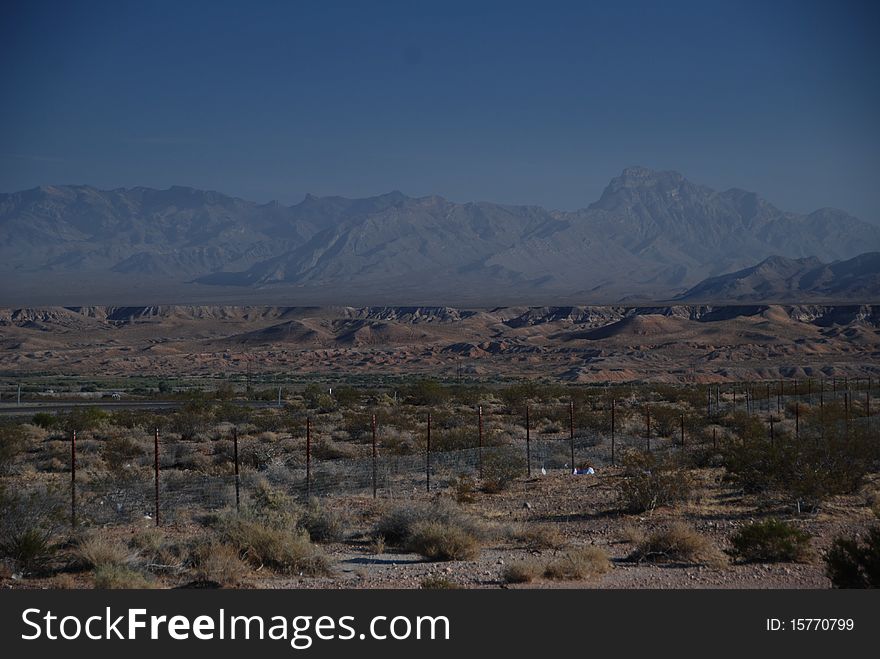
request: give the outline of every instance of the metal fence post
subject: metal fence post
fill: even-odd
[[[377,443],[376,420],[376,416],[374,412],[371,416],[372,450],[372,475],[373,499],[377,498],[377,478],[378,474],[377,467]]]
[[[571,468],[573,472],[576,468],[575,461],[575,453],[574,442],[575,438],[574,423],[574,408],[573,399],[571,399],[569,403],[570,437],[570,446]]]
[[[615,464],[615,412],[616,400],[612,397],[611,408],[611,463],[613,467]]]
[[[483,477],[483,414],[482,405],[478,405],[478,476],[481,481]]]
[[[685,446],[685,437],[684,418],[683,413],[680,417],[680,427],[681,445],[683,449]]]
[[[306,480],[307,498],[311,499],[311,438],[310,417],[307,417],[306,430]]]
[[[76,506],[76,430],[73,428],[71,435],[71,525],[72,529],[75,529],[77,525]]]
[[[526,447],[527,469],[527,476],[530,477],[531,475],[530,444],[530,422],[529,407],[527,404],[525,412],[526,438]]]
[[[650,452],[651,450],[651,446],[650,442],[651,438],[650,419],[650,405],[646,403],[646,435],[647,451]]]
[[[238,439],[237,427],[233,426],[234,468],[235,492],[236,510],[240,514],[240,475],[239,462]]]
[[[428,411],[427,418],[427,430],[426,453],[426,492],[430,492],[430,480],[431,458],[431,415]]]
[[[160,524],[160,506],[159,483],[160,472],[159,457],[159,429],[155,427],[154,440],[154,475],[155,519],[155,524],[158,528]]]

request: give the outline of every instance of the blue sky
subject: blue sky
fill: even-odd
[[[680,171],[693,180],[716,188],[741,187],[757,191],[782,208],[801,212],[834,205],[870,221],[880,221],[880,11],[876,2],[733,2],[355,2],[5,2],[0,9],[0,68],[4,89],[0,106],[0,190],[11,191],[48,183],[88,183],[99,187],[192,185],[255,199],[295,203],[306,193],[364,196],[398,189],[410,195],[440,194],[456,201],[486,200],[571,209],[591,204],[611,177],[630,164]]]

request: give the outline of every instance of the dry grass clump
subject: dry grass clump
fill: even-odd
[[[266,567],[283,574],[300,574],[313,576],[330,574],[330,563],[328,558],[318,547],[311,543],[307,532],[301,529],[274,526],[252,516],[230,514],[221,519],[217,530],[219,539],[237,550],[241,558],[257,568]]]
[[[76,564],[85,568],[130,567],[136,564],[140,557],[137,551],[131,549],[118,539],[101,532],[93,532],[80,539],[74,548],[72,552]]]
[[[123,565],[106,564],[98,567],[94,570],[93,577],[93,584],[95,589],[145,589],[152,588],[153,584],[139,571]]]
[[[682,523],[674,523],[668,527],[653,532],[639,544],[629,559],[638,561],[674,562],[701,564],[713,567],[721,567],[726,564],[724,554],[706,537],[702,535],[692,528]]]
[[[539,578],[544,572],[544,565],[538,560],[531,558],[507,563],[502,570],[502,578],[507,583],[529,583]]]
[[[481,545],[492,532],[483,521],[463,511],[451,501],[441,500],[432,505],[423,504],[402,506],[391,510],[381,517],[374,530],[373,538],[384,538],[384,543],[418,553],[432,560],[466,560],[476,556]]]
[[[443,521],[422,521],[413,525],[406,543],[407,549],[420,554],[431,560],[447,561],[454,560],[469,560],[474,558],[479,554],[480,542],[467,528]]]
[[[563,548],[568,544],[566,538],[558,528],[549,524],[525,524],[514,529],[511,535],[514,540],[521,542],[528,548],[533,549],[551,549],[558,550]]]
[[[216,540],[235,549],[239,557],[257,569],[266,567],[278,573],[316,576],[330,574],[330,561],[320,548],[312,544],[308,531],[300,526],[303,512],[286,493],[270,486],[264,481],[258,481],[241,513],[231,510],[208,517],[205,521],[216,532]]]
[[[600,576],[611,570],[611,564],[607,553],[599,547],[589,546],[570,550],[550,560],[545,567],[543,574],[546,578],[556,580],[582,580]]]
[[[441,590],[448,590],[461,589],[460,585],[451,580],[446,577],[440,576],[427,576],[420,583],[420,589]]]
[[[193,575],[197,581],[212,582],[231,587],[235,587],[241,585],[250,573],[250,569],[242,560],[237,549],[231,545],[225,544],[213,538],[208,538],[194,544],[192,548],[190,557],[193,567]]]
[[[347,522],[344,515],[337,511],[326,506],[318,498],[312,497],[298,524],[308,532],[311,540],[318,542],[337,542],[345,538]]]
[[[625,523],[618,529],[618,538],[619,542],[635,545],[642,543],[646,539],[645,531],[640,527],[634,524],[629,523]]]

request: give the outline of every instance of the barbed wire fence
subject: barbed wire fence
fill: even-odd
[[[259,468],[242,465],[241,453],[260,440],[240,437],[233,427],[231,453],[217,442],[209,470],[181,468],[196,442],[162,437],[157,428],[151,437],[142,437],[143,454],[111,471],[97,472],[78,468],[76,432],[70,434],[70,474],[54,474],[49,484],[55,493],[65,490],[65,480],[69,478],[70,526],[124,524],[147,519],[158,525],[189,521],[194,513],[205,513],[244,506],[262,481],[279,488],[302,502],[314,497],[367,496],[388,499],[408,499],[419,493],[443,490],[455,486],[464,478],[482,480],[488,471],[516,472],[518,477],[538,477],[555,472],[570,473],[591,467],[598,471],[616,463],[628,448],[661,453],[673,452],[695,441],[682,413],[679,432],[656,433],[651,416],[653,403],[642,401],[634,407],[644,416],[644,432],[615,428],[615,400],[597,410],[607,416],[607,430],[577,429],[574,402],[566,404],[569,428],[544,431],[535,439],[527,408],[517,433],[506,432],[481,412],[473,418],[475,446],[450,450],[432,450],[429,438],[422,452],[399,453],[384,450],[381,429],[373,418],[371,455],[360,457],[323,457],[316,459],[312,450],[310,418],[306,420],[306,438],[292,433],[280,435],[277,440],[305,440],[302,451],[275,456]],[[869,432],[878,430],[878,416],[872,414],[872,382],[863,387],[817,388],[806,386],[785,388],[761,383],[725,391],[707,385],[704,424],[716,425],[725,413],[740,411],[759,418],[772,429],[779,416],[794,409],[795,432],[799,432],[800,411],[835,405],[845,410],[846,428],[864,425]]]

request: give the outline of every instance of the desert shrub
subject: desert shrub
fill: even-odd
[[[143,557],[145,561],[152,564],[152,570],[159,566],[166,568],[175,568],[179,566],[185,550],[176,544],[169,543],[163,531],[155,527],[147,527],[136,532],[129,541],[129,546]]]
[[[455,498],[458,503],[469,503],[474,501],[476,489],[476,481],[472,476],[465,474],[460,474],[455,482]]]
[[[526,473],[525,457],[521,452],[512,447],[494,447],[483,450],[483,468],[482,489],[488,493],[495,493],[505,490],[517,477]]]
[[[32,422],[33,424],[46,430],[51,430],[57,428],[60,424],[59,418],[54,414],[43,412],[37,412],[32,418]]]
[[[401,391],[405,400],[409,403],[414,405],[423,406],[441,405],[451,398],[451,391],[435,380],[420,380],[410,385],[403,387]]]
[[[239,437],[239,461],[241,466],[246,466],[258,471],[265,470],[282,451],[279,447],[273,444],[265,443],[257,443],[253,441],[242,442]]]
[[[200,434],[206,432],[212,420],[212,410],[210,405],[202,400],[190,400],[184,404],[182,408],[171,416],[169,426],[171,431],[179,434],[181,439],[187,441],[197,439]]]
[[[258,519],[267,524],[279,529],[292,528],[298,524],[302,514],[302,510],[292,497],[280,489],[272,486],[261,478],[254,484],[249,500],[243,510],[244,515]]]
[[[731,538],[733,554],[744,561],[767,562],[807,562],[811,555],[810,536],[811,535],[781,520],[771,519],[753,523],[742,528]]]
[[[514,540],[520,541],[527,547],[533,549],[562,549],[567,543],[565,537],[556,527],[549,524],[525,524],[514,530],[512,535]]]
[[[358,405],[361,401],[361,394],[359,390],[353,387],[340,387],[334,391],[334,395],[339,405],[345,408],[352,408]]]
[[[216,529],[221,542],[228,544],[235,548],[241,558],[257,568],[266,567],[280,573],[289,574],[323,575],[330,573],[330,565],[327,558],[319,548],[312,544],[306,531],[296,528],[277,527],[247,515],[227,514],[221,518]]]
[[[145,453],[139,444],[127,436],[116,436],[104,442],[102,450],[102,457],[110,470],[115,471],[120,471],[124,469],[126,465],[136,461]]]
[[[476,557],[479,552],[480,543],[478,538],[466,527],[447,522],[433,521],[421,521],[412,526],[406,545],[407,549],[420,554],[431,560],[447,561],[452,560],[468,560]]]
[[[324,436],[312,443],[311,452],[312,458],[316,460],[352,459],[358,457],[358,452],[356,448],[350,444],[337,442]]]
[[[304,511],[298,524],[308,532],[311,540],[318,542],[336,542],[344,539],[346,528],[346,521],[344,515],[337,511],[329,508],[318,499],[313,497]]]
[[[212,582],[222,585],[233,587],[239,586],[247,577],[250,571],[247,565],[241,558],[238,550],[233,546],[220,542],[214,538],[205,538],[193,544],[190,553],[190,561],[192,565],[193,575],[197,581]]]
[[[419,553],[429,558],[439,560],[460,560],[474,556],[478,550],[480,545],[489,536],[489,531],[481,521],[466,513],[450,502],[442,501],[432,505],[423,504],[402,506],[391,510],[380,518],[373,532],[374,537],[382,537],[385,543]]]
[[[251,408],[235,404],[227,401],[221,403],[214,408],[213,413],[213,418],[216,423],[230,423],[236,425],[248,424],[252,419],[255,414]]]
[[[533,382],[528,381],[507,386],[499,392],[500,397],[511,413],[519,414],[524,412],[525,405],[531,399],[537,398],[539,394],[539,386]]]
[[[369,549],[371,553],[376,554],[381,554],[385,553],[386,547],[385,538],[381,534],[376,536],[372,537],[369,545]]]
[[[439,590],[450,590],[459,589],[462,587],[446,577],[440,576],[427,576],[420,583],[420,589]]]
[[[540,577],[544,571],[544,565],[534,559],[524,559],[510,562],[506,564],[502,570],[502,579],[507,583],[529,583]]]
[[[107,564],[96,568],[93,574],[93,580],[94,588],[99,589],[144,589],[151,588],[152,584],[143,573],[129,567],[122,565]]]
[[[109,418],[109,413],[94,407],[83,407],[81,408],[75,408],[59,419],[59,426],[64,428],[68,432],[75,430],[77,431],[92,430],[97,428]]]
[[[874,527],[868,533],[863,543],[857,538],[848,538],[840,537],[836,538],[826,556],[826,573],[836,588],[880,588],[880,527]]]
[[[675,523],[666,528],[655,531],[639,544],[629,558],[636,561],[673,562],[703,564],[715,567],[721,567],[725,561],[722,553],[713,545],[709,539],[688,526],[680,523]]]
[[[548,562],[544,569],[543,575],[547,578],[555,580],[581,580],[603,575],[611,569],[611,564],[607,553],[600,548],[593,546],[588,546],[567,551],[555,557]]]
[[[161,428],[163,424],[163,417],[159,413],[149,410],[142,410],[136,409],[132,410],[120,409],[110,413],[110,423],[115,426],[131,429],[138,428],[150,432],[157,428]]]
[[[732,442],[723,453],[724,463],[731,480],[748,492],[775,492],[790,496],[799,503],[812,507],[831,496],[856,492],[866,476],[874,470],[880,457],[880,445],[864,428],[853,427],[848,438],[838,427],[830,427],[824,436],[798,439],[777,431],[773,442],[768,439],[765,428],[759,437],[744,438],[742,442]]]
[[[623,511],[635,513],[649,511],[659,506],[668,506],[687,501],[691,496],[693,488],[692,480],[685,470],[679,468],[671,462],[659,459],[652,453],[636,451],[630,451],[624,457],[625,474],[618,484],[618,500]]]
[[[25,449],[27,445],[26,433],[20,425],[5,425],[0,432],[0,475],[4,475],[11,472],[19,456]]]
[[[133,566],[138,560],[139,556],[122,542],[101,532],[93,532],[80,539],[72,551],[76,565],[85,568],[99,568],[109,566]]]
[[[235,548],[242,559],[257,568],[265,566],[277,572],[287,574],[300,573],[310,575],[328,574],[330,570],[329,560],[318,547],[312,544],[308,532],[299,526],[303,512],[285,492],[271,486],[263,480],[258,480],[247,502],[240,514],[230,511],[214,516],[208,522],[216,531],[218,540]]]
[[[331,396],[325,388],[313,383],[307,386],[302,394],[304,402],[307,408],[323,413],[334,411],[337,406],[337,399]]]
[[[447,428],[438,428],[432,437],[432,450],[444,452],[473,448],[477,445],[477,438],[476,433],[473,429],[462,426],[458,426],[450,424]]]
[[[636,545],[644,541],[646,536],[643,529],[631,523],[626,523],[619,528],[618,537],[619,542]]]
[[[0,491],[0,558],[10,559],[26,572],[34,571],[42,567],[50,560],[57,550],[56,538],[63,527],[63,502],[58,492],[47,487],[26,492],[14,492]]]

